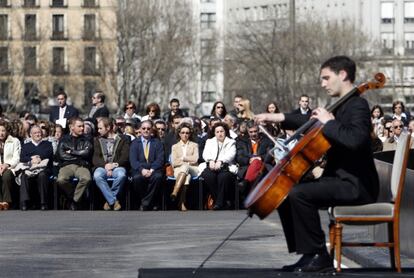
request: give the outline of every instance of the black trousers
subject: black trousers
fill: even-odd
[[[144,177],[140,174],[133,176],[133,181],[134,191],[138,192],[140,196],[141,200],[141,205],[145,207],[149,207],[151,206],[158,205],[158,200],[156,200],[156,196],[157,196],[161,185],[163,181],[164,177],[163,173],[160,171],[154,171],[150,177]]]
[[[10,203],[12,202],[11,193],[11,189],[13,185],[14,183],[15,185],[14,179],[15,177],[13,173],[10,169],[7,169],[3,174],[0,179],[0,202],[5,202]]]
[[[23,173],[21,177],[20,194],[20,202],[22,202],[30,200],[30,189],[32,186],[36,186],[38,190],[38,192],[40,196],[40,203],[43,204],[47,204],[47,198],[48,194],[49,182],[50,172],[46,170],[44,170],[37,175],[33,177],[29,177],[25,174]]]
[[[354,184],[349,181],[331,177],[326,177],[315,181],[302,183],[295,185],[290,192],[288,196],[278,209],[288,247],[289,252],[295,252],[302,254],[316,253],[326,248],[325,235],[321,227],[319,209],[333,206],[346,205],[359,205],[373,202],[375,201],[368,193],[362,185]]]
[[[212,195],[216,205],[221,207],[224,206],[225,201],[229,201],[232,189],[234,189],[236,176],[232,173],[226,170],[213,171],[207,168],[202,172],[201,176],[204,180],[204,184],[208,187],[209,190]]]

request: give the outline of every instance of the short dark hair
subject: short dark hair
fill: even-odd
[[[67,94],[65,93],[66,92],[60,89],[57,93],[56,96],[57,97],[61,95],[66,99],[67,99]]]
[[[226,137],[230,137],[229,127],[223,122],[219,122],[217,123],[212,126],[209,138],[213,138],[215,135],[215,129],[218,127],[224,127],[222,128],[226,131],[225,132]]]
[[[172,98],[174,99],[171,99],[169,103],[171,104],[175,102],[177,103],[181,103],[180,102],[177,98]]]
[[[352,83],[355,81],[356,65],[354,61],[348,57],[346,56],[334,56],[325,61],[321,66],[320,70],[325,69],[323,68],[328,68],[337,74],[342,70],[344,70],[347,74],[347,78],[344,80],[348,80]]]
[[[104,103],[105,101],[105,96],[103,92],[104,91],[98,90],[96,92],[95,90],[96,97],[100,99],[101,103]]]

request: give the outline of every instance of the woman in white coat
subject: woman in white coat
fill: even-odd
[[[21,145],[19,140],[13,136],[9,135],[8,127],[6,122],[0,122],[0,210],[7,210],[12,202],[11,195],[11,186],[13,185],[15,177],[12,169],[16,167],[20,160]]]
[[[214,210],[229,209],[231,205],[230,197],[234,191],[235,179],[237,171],[237,166],[235,163],[236,149],[235,140],[230,138],[229,130],[226,124],[222,122],[218,122],[212,128],[210,138],[206,142],[203,153],[204,163],[200,164],[200,172],[202,172],[201,176],[204,180],[204,184],[209,190],[214,200]]]

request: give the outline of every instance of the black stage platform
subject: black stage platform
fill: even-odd
[[[403,273],[399,273],[393,272],[389,269],[345,269],[340,273],[318,273],[314,274],[310,273],[294,273],[284,272],[279,269],[245,269],[239,268],[235,269],[225,268],[206,268],[200,269],[194,276],[193,273],[194,269],[186,268],[140,268],[138,271],[138,278],[167,278],[171,277],[190,278],[205,278],[209,277],[220,278],[249,278],[253,277],[268,278],[287,277],[285,278],[294,277],[369,277],[379,277],[383,278],[394,277],[414,277],[414,268],[407,269],[403,269]]]

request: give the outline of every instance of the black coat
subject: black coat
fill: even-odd
[[[328,140],[332,146],[327,153],[327,161],[323,177],[334,177],[352,182],[354,184],[362,185],[374,200],[377,198],[379,187],[378,175],[375,167],[371,145],[370,129],[371,125],[370,109],[367,101],[359,96],[354,96],[345,103],[334,113],[335,119],[327,122],[322,129],[323,134]],[[304,123],[303,118],[293,114],[285,114],[285,124],[289,126],[297,128]]]
[[[237,153],[236,157],[236,161],[239,166],[238,173],[237,172],[238,177],[242,179],[245,175],[246,171],[250,164],[249,161],[253,157],[251,140],[248,138],[241,139],[237,139],[236,142]],[[273,142],[269,139],[263,136],[261,136],[258,147],[257,152],[257,156],[260,156],[263,162],[269,166],[265,168],[270,168],[273,161],[273,158],[268,154],[269,150],[273,147]]]
[[[74,107],[70,105],[67,105],[64,116],[67,120],[74,117],[78,117],[79,113],[77,109]],[[50,111],[49,120],[50,122],[55,123],[56,120],[59,119],[59,111],[60,107],[58,106],[52,106]],[[66,127],[68,127],[68,122],[67,125]]]

